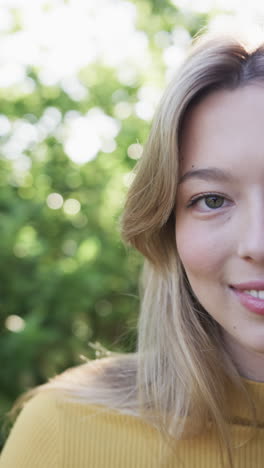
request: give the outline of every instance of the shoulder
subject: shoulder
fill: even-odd
[[[89,361],[84,364],[67,369],[62,373],[52,378],[46,383],[35,388],[20,397],[14,406],[13,413],[22,408],[18,420],[20,421],[25,419],[29,420],[33,417],[43,416],[43,420],[53,421],[56,415],[63,409],[69,409],[75,404],[86,405],[86,409],[94,405],[103,407],[122,411],[137,405],[137,354],[123,354],[121,355],[112,355],[106,358]]]
[[[23,468],[38,468],[70,466],[105,467],[113,468],[117,466],[132,466],[145,467],[142,457],[142,446],[154,464],[157,457],[156,449],[160,441],[158,431],[140,418],[137,412],[135,355],[108,358],[92,362],[69,369],[41,387],[36,389],[34,396],[26,402],[11,432],[0,460],[0,468],[10,468],[16,466]]]
[[[15,466],[19,466],[22,468],[37,466],[42,467],[50,465],[56,466],[58,434],[58,424],[56,410],[56,398],[52,397],[50,391],[37,395],[25,404],[17,419],[15,424],[12,429],[1,455],[0,463],[0,467],[7,468]],[[48,464],[44,466],[44,460]]]
[[[40,392],[26,403],[17,420],[7,442],[0,460],[0,468],[9,468],[17,466],[21,468],[45,468],[49,466],[59,468],[63,466],[87,466],[91,467],[106,466],[113,468],[117,466],[140,466],[136,464],[129,464],[135,457],[135,446],[137,452],[136,456],[140,456],[140,446],[144,445],[149,446],[150,453],[152,453],[152,447],[157,441],[156,431],[138,417],[130,414],[125,414],[106,405],[88,403],[85,398],[81,398],[58,389],[47,389]],[[110,459],[112,464],[107,464]]]
[[[106,358],[88,362],[82,365],[71,368],[23,396],[18,406],[23,408],[18,417],[5,445],[0,461],[0,468],[6,468],[17,466],[28,468],[34,467],[43,468],[50,465],[56,467],[61,465],[61,461],[67,455],[68,447],[78,447],[82,440],[85,447],[90,447],[92,452],[97,444],[97,438],[101,435],[105,441],[112,439],[118,440],[121,428],[126,427],[126,431],[136,434],[142,430],[137,426],[143,423],[138,416],[138,406],[136,378],[137,358],[133,353],[129,355],[116,355]],[[71,466],[78,466],[75,461],[76,450],[70,453],[73,458]],[[84,453],[88,453],[85,448]]]

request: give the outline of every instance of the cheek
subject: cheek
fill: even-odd
[[[200,275],[212,274],[219,270],[229,255],[227,242],[223,242],[219,233],[211,229],[209,230],[204,227],[195,227],[187,222],[185,223],[179,223],[176,227],[176,241],[178,253],[187,274],[189,273]]]

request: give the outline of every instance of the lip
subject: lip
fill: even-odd
[[[264,299],[256,298],[245,292],[245,290],[264,290],[264,281],[252,281],[250,282],[230,285],[230,289],[242,305],[248,309],[249,311],[259,315],[264,315]]]
[[[240,291],[247,290],[264,290],[264,280],[254,280],[256,281],[252,281],[236,284],[231,284],[230,287]]]

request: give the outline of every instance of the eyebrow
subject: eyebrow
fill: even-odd
[[[191,179],[198,179],[206,181],[210,181],[229,182],[229,183],[234,181],[233,177],[227,172],[219,168],[217,168],[211,167],[213,168],[208,168],[191,170],[187,172],[182,176],[180,178],[178,184],[181,184]]]

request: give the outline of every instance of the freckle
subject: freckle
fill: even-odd
[[[236,330],[238,328],[235,326],[233,326],[233,329]]]
[[[192,165],[192,169],[193,168],[196,166]]]

